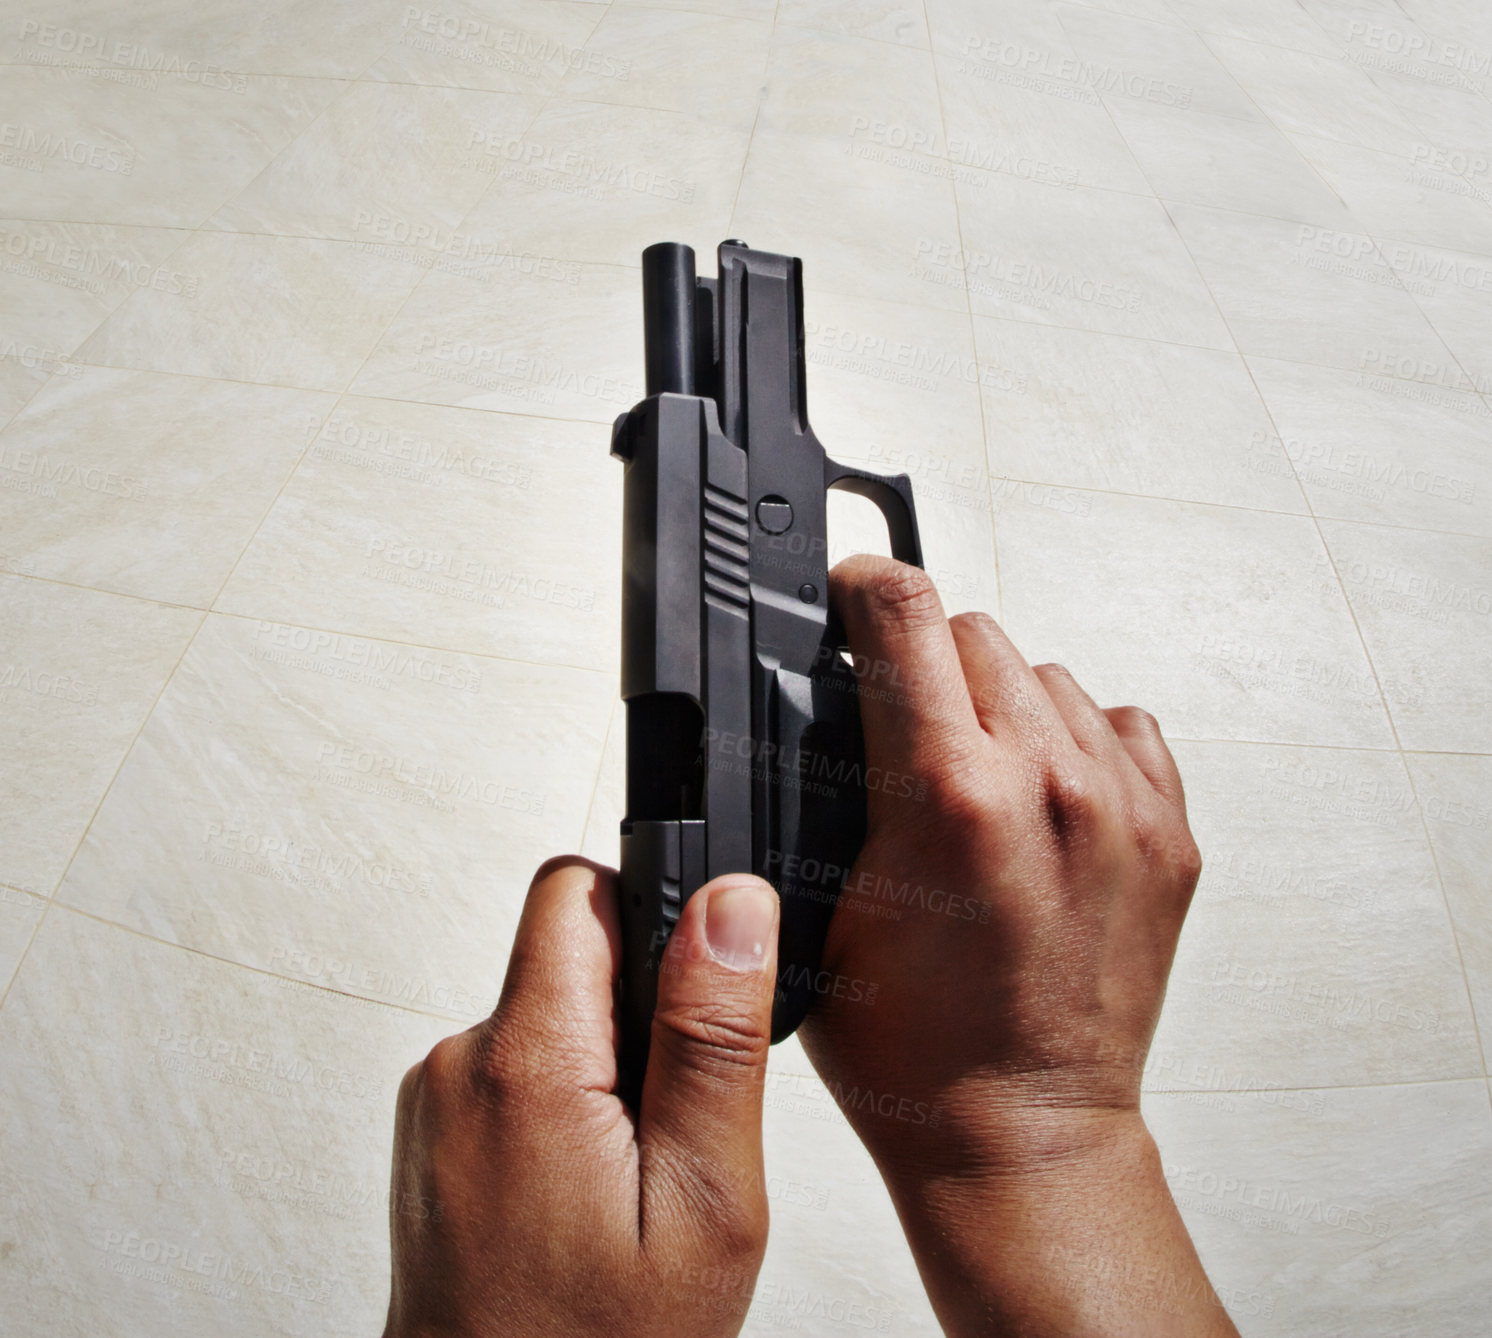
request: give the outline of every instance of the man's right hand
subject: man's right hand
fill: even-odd
[[[1187,822],[1180,776],[1153,717],[1129,706],[1102,711],[1059,665],[1029,666],[991,617],[969,613],[948,620],[926,573],[884,558],[855,557],[836,566],[831,581],[861,684],[869,798],[868,840],[846,883],[825,945],[825,969],[875,986],[874,1008],[847,992],[811,1013],[802,1031],[806,1050],[886,1176],[938,1315],[950,1334],[1232,1334],[1175,1211],[1139,1111],[1140,1078],[1183,920],[1201,869]]]

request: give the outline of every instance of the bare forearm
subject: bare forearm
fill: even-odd
[[[1009,1163],[948,1175],[892,1174],[893,1193],[932,1303],[949,1338],[1019,1335],[1023,1338],[1166,1338],[1236,1338],[1236,1332],[1208,1280],[1168,1190],[1155,1146],[1138,1116],[1109,1121],[1082,1151],[1035,1146],[1012,1149]],[[1039,1146],[1043,1136],[1035,1132],[1026,1142]]]

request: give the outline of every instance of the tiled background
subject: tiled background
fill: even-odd
[[[1492,1223],[1492,1107],[1478,1025],[1492,1025],[1492,17],[1483,0],[748,0],[447,0],[13,1],[0,26],[0,961],[0,1303],[8,1335],[369,1335],[386,1303],[388,1146],[397,1078],[439,1036],[491,1007],[523,888],[540,858],[569,848],[611,859],[619,810],[616,690],[620,476],[605,425],[641,393],[639,249],[670,237],[710,254],[727,235],[805,258],[814,425],[835,454],[913,475],[931,567],[951,607],[993,610],[1032,659],[1062,659],[1102,701],[1150,707],[1176,743],[1207,863],[1146,1080],[1169,1178],[1213,1277],[1246,1336],[1485,1334]],[[937,1332],[873,1169],[792,1043],[776,1050],[767,1111],[774,1234],[748,1333]],[[837,516],[839,552],[861,531]]]

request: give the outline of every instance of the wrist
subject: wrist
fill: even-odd
[[[1053,1108],[1005,1112],[979,1134],[977,1124],[956,1125],[960,1151],[951,1156],[878,1158],[933,1305],[950,1338],[995,1334],[1088,1337],[1234,1334],[1170,1197],[1157,1148],[1136,1109]]]

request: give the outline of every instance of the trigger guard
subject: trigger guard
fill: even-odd
[[[910,479],[906,474],[880,475],[836,461],[825,455],[825,490],[840,489],[865,498],[877,506],[887,524],[893,558],[918,567],[924,566]]]

